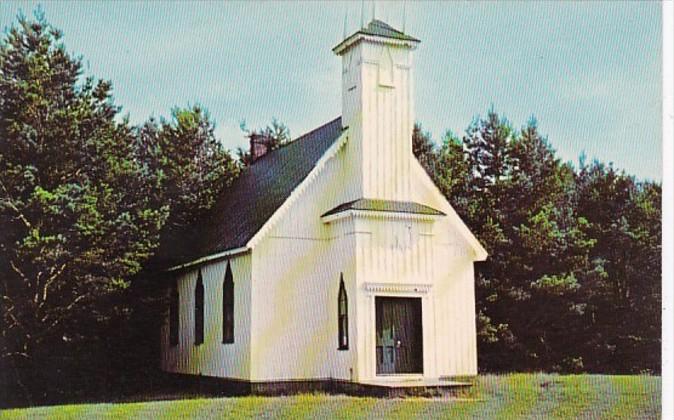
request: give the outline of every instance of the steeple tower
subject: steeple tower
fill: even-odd
[[[411,138],[414,121],[413,53],[420,41],[400,31],[377,19],[373,19],[366,27],[360,29],[345,39],[332,50],[342,57],[342,124],[349,127],[348,160],[357,166],[355,170],[358,181],[358,193],[361,197],[404,201],[410,199],[410,165],[413,159]]]

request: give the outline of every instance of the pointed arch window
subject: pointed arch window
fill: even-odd
[[[338,350],[348,350],[348,301],[342,273],[340,273],[340,284],[338,296]]]
[[[169,315],[169,328],[170,346],[176,346],[179,341],[179,298],[178,285],[176,280],[173,286],[171,292],[170,298]]]
[[[230,264],[228,260],[223,283],[223,343],[234,343],[234,288],[233,277]]]
[[[204,288],[202,275],[201,268],[198,273],[198,276],[195,288],[195,303],[194,308],[195,314],[195,345],[201,345],[204,341]]]

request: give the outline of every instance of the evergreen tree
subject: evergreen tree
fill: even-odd
[[[586,352],[592,356],[591,370],[607,372],[638,372],[643,370],[654,371],[659,370],[660,342],[661,214],[660,206],[661,194],[660,186],[651,182],[637,182],[634,178],[596,161],[591,166],[582,165],[578,175],[578,211],[588,220],[591,234],[598,241],[590,256],[598,266],[596,279],[592,292],[588,297],[588,321],[592,326]]]
[[[422,127],[419,123],[415,123],[412,134],[412,148],[413,154],[428,174],[434,175],[436,170],[436,165],[435,158],[436,160],[435,146],[429,132],[424,132]]]
[[[485,200],[493,204],[489,208],[494,212],[489,216],[496,216],[500,208],[503,191],[503,185],[510,177],[509,144],[513,138],[514,132],[509,122],[504,118],[500,118],[496,111],[491,107],[485,119],[476,118],[467,130],[463,140],[465,149],[467,153],[471,178],[470,188],[474,193],[481,193]]]
[[[516,291],[510,289],[508,263],[511,244],[503,211],[505,185],[508,181],[509,144],[513,139],[513,131],[508,121],[500,117],[492,107],[484,120],[478,117],[470,124],[463,138],[463,149],[465,153],[468,172],[465,195],[465,208],[461,213],[465,221],[481,242],[490,255],[488,262],[476,264],[476,302],[479,331],[478,337],[483,344],[481,348],[486,349],[481,358],[481,366],[499,365],[495,358],[502,357],[505,361],[514,357],[507,352],[513,350],[517,344],[506,316],[502,311],[507,305],[506,294]],[[508,343],[510,347],[506,349],[503,343]],[[497,348],[497,352],[489,352],[493,348]]]
[[[37,12],[35,22],[22,17],[0,43],[0,241],[0,311],[2,327],[0,341],[0,370],[11,391],[7,398],[38,398],[43,402],[58,400],[59,396],[94,395],[137,385],[141,390],[153,365],[147,363],[161,314],[156,310],[162,283],[152,282],[147,264],[160,243],[173,244],[176,232],[188,228],[214,201],[238,174],[239,165],[214,137],[212,123],[203,107],[175,108],[171,120],[150,121],[135,129],[130,127],[127,120],[118,118],[119,109],[111,99],[111,82],[82,77],[81,60],[65,52],[60,33]],[[136,352],[127,351],[130,342],[136,343]]]
[[[476,264],[477,319],[481,370],[525,370],[623,372],[655,371],[659,370],[660,244],[660,185],[650,182],[636,182],[633,178],[597,162],[588,167],[583,162],[578,172],[569,164],[560,162],[546,138],[541,135],[534,118],[520,131],[515,131],[492,108],[485,119],[474,119],[460,145],[451,135],[446,138],[441,148],[422,147],[431,142],[416,140],[414,150],[433,179],[489,252],[488,261]]]
[[[594,243],[585,233],[586,221],[577,217],[574,208],[574,180],[572,168],[560,162],[545,138],[540,135],[534,118],[519,132],[513,131],[507,120],[501,117],[492,109],[485,120],[475,119],[464,138],[470,172],[464,217],[491,255],[487,261],[477,265],[477,300],[480,331],[482,366],[488,369],[525,369],[570,370],[583,368],[581,355],[573,350],[560,350],[560,344],[567,340],[567,327],[580,322],[583,306],[579,299],[582,281],[590,269],[588,253]]]
[[[199,217],[214,204],[215,200],[238,175],[240,168],[238,163],[214,136],[215,127],[207,111],[200,105],[187,108],[173,108],[171,120],[161,118],[159,122],[152,118],[136,130],[136,152],[147,177],[151,179],[154,187],[152,197],[159,204],[168,206],[170,216],[164,228],[164,232],[176,232],[192,226]]]
[[[105,299],[128,286],[127,278],[140,270],[144,260],[150,256],[159,239],[159,230],[168,214],[166,206],[155,206],[147,192],[152,189],[134,155],[134,137],[126,121],[115,120],[119,110],[111,100],[111,82],[82,77],[81,61],[67,53],[61,41],[61,33],[46,22],[39,11],[34,22],[21,16],[0,43],[0,226],[0,256],[2,335],[0,342],[1,369],[29,395],[35,395],[33,385],[64,386],[68,379],[57,370],[73,369],[86,358],[85,343],[105,330],[104,326],[114,318],[116,310]]]

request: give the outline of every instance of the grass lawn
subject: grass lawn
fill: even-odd
[[[483,375],[477,378],[475,385],[462,398],[440,399],[408,398],[404,399],[384,399],[352,397],[340,395],[310,394],[279,397],[196,398],[179,400],[130,403],[69,405],[9,410],[0,413],[0,418],[52,418],[56,419],[93,418],[225,418],[259,417],[266,418],[419,418],[544,418],[641,419],[660,418],[661,390],[661,379],[657,376],[560,375],[534,374],[511,374],[507,375]]]

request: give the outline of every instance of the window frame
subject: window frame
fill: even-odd
[[[204,303],[205,300],[203,278],[201,269],[199,269],[194,294],[195,298],[194,303],[194,343],[196,347],[204,343],[205,328]]]
[[[228,261],[222,284],[222,344],[233,344],[235,340],[235,319],[234,306],[235,302],[234,293],[234,284],[230,261]]]
[[[337,304],[338,308],[338,315],[337,319],[338,323],[338,350],[348,350],[349,348],[348,307],[348,299],[343,278],[343,273],[340,273],[340,283],[338,295],[338,300]]]

